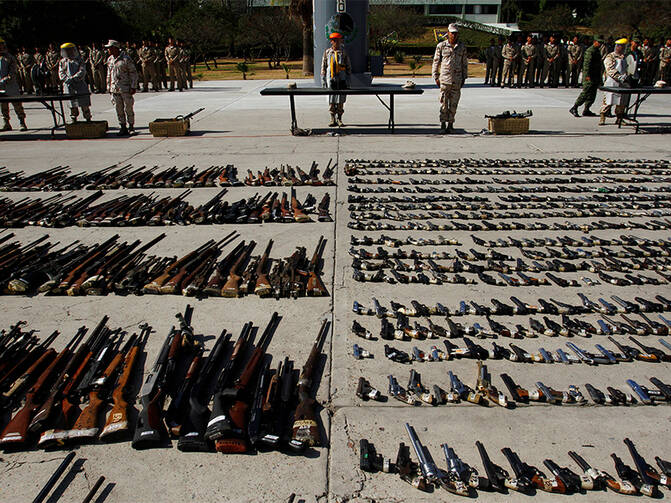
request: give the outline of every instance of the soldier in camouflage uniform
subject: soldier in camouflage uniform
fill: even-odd
[[[600,48],[604,39],[596,38],[591,46],[584,52],[582,72],[583,77],[582,84],[582,91],[573,106],[569,111],[574,117],[579,117],[578,107],[584,104],[583,116],[597,116],[590,109],[596,98],[597,91],[602,82],[603,66],[600,52]]]
[[[506,84],[510,87],[513,87],[514,83],[514,72],[516,60],[518,53],[516,45],[514,44],[512,36],[511,36],[503,47],[501,53],[503,61],[503,77],[501,83],[502,89]]]
[[[89,59],[90,53],[90,49],[87,45],[79,48],[80,57],[83,64],[85,68],[86,74],[86,80],[89,92],[94,93],[93,75]]]
[[[522,59],[521,49],[524,44],[523,38],[521,34],[518,34],[516,42],[517,56],[515,62],[515,73],[517,77],[517,83],[516,87],[521,89],[524,75],[524,69]]]
[[[24,93],[29,94],[33,92],[33,89],[31,73],[34,62],[34,57],[27,51],[25,47],[22,47],[17,59],[18,59],[21,82]]]
[[[47,85],[48,85],[49,73],[48,69],[46,65],[45,58],[41,51],[37,46],[34,51],[33,58],[35,62],[31,71],[31,78],[35,94],[45,94]]]
[[[643,59],[642,64],[642,70],[641,81],[642,85],[647,86],[652,85],[653,83],[656,72],[658,51],[650,44],[650,41],[647,37],[640,48]]]
[[[134,94],[136,93],[138,82],[138,75],[134,63],[127,54],[122,53],[120,43],[111,39],[105,47],[109,50],[110,57],[107,60],[107,89],[111,96],[111,100],[115,107],[120,126],[119,136],[126,136],[134,132]]]
[[[491,86],[497,86],[501,85],[502,62],[502,58],[501,54],[502,48],[501,40],[499,39],[498,43],[494,47],[492,52],[493,56],[492,65]]]
[[[138,52],[141,63],[143,86],[143,92],[148,92],[149,88],[149,82],[151,82],[154,91],[158,91],[157,84],[157,79],[154,60],[155,56],[154,52],[149,43],[145,40]]]
[[[48,69],[50,73],[50,78],[49,85],[52,91],[56,92],[60,87],[60,81],[58,77],[58,64],[60,59],[60,55],[55,49],[54,44],[49,44],[49,49],[45,55],[45,59]]]
[[[0,90],[4,91],[4,95],[8,97],[19,96],[20,92],[19,85],[19,73],[17,61],[12,54],[10,54],[5,43],[4,39],[0,38]],[[20,123],[20,130],[23,131],[27,130],[25,119],[26,115],[23,106],[21,102],[16,101],[11,103]],[[10,124],[9,103],[4,102],[0,104],[0,109],[3,119],[3,126],[0,131],[10,131],[12,128]]]
[[[559,46],[556,42],[556,39],[554,35],[550,35],[549,43],[544,46],[544,58],[545,58],[543,71],[542,82],[541,86],[543,86],[547,78],[547,85],[554,88],[558,87],[560,68],[560,59],[561,55]]]
[[[191,65],[192,61],[191,60],[192,55],[191,50],[186,43],[181,42],[180,47],[182,51],[182,59],[184,67],[183,69],[184,81],[185,89],[187,86],[187,82],[189,88],[193,88],[193,79]]]
[[[453,131],[453,126],[462,88],[468,75],[468,66],[466,46],[458,41],[458,26],[453,23],[448,26],[448,39],[438,44],[433,58],[432,75],[435,82],[440,88],[440,111],[441,133],[445,134]]]
[[[584,49],[579,41],[579,37],[575,36],[568,48],[569,58],[569,65],[570,85],[573,87],[579,87],[579,75],[583,65]]]
[[[535,80],[536,84],[542,87],[543,83],[542,79],[544,66],[545,62],[545,45],[547,42],[547,37],[544,36],[542,40],[534,36],[534,43],[536,46],[536,59],[535,63],[536,71]]]
[[[606,76],[605,87],[624,87],[630,78],[627,69],[627,61],[625,55],[625,49],[628,41],[625,37],[616,41],[614,51],[608,54],[603,62]],[[623,95],[605,91],[602,106],[600,112],[600,119],[598,125],[605,125],[606,117],[610,112],[613,105],[615,105],[616,124],[620,125],[624,119],[627,108],[627,101]]]
[[[165,49],[164,54],[168,68],[170,83],[169,91],[174,91],[175,87],[175,79],[177,82],[177,87],[180,92],[183,90],[180,60],[180,49],[174,43],[173,39],[169,37],[168,45]]]
[[[537,45],[533,43],[533,37],[528,34],[526,43],[521,48],[521,52],[522,70],[521,74],[523,77],[523,84],[529,87],[533,88],[535,84],[535,66],[537,54]]]
[[[496,50],[495,39],[491,37],[490,41],[490,45],[485,51],[486,69],[486,73],[484,83],[486,85],[490,84],[490,80],[492,79],[493,75],[493,66],[494,54]]]
[[[105,60],[106,62],[105,54],[102,50],[97,48],[96,44],[92,42],[92,46],[89,55],[89,62],[92,69],[94,85],[96,93],[104,93],[106,90],[105,86],[106,80],[106,67]]]
[[[659,53],[659,79],[665,81],[667,85],[671,85],[671,38],[667,38],[665,46],[661,47]]]

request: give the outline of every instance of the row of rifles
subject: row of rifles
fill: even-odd
[[[43,293],[54,295],[105,295],[111,292],[121,295],[134,294],[179,294],[198,297],[209,296],[234,297],[252,294],[262,297],[274,297],[329,296],[321,277],[322,260],[326,239],[321,235],[312,257],[308,258],[305,247],[298,247],[292,255],[281,259],[269,258],[273,240],[269,241],[262,256],[252,255],[257,243],[241,241],[227,254],[223,255],[224,248],[238,238],[237,232],[232,232],[219,241],[211,240],[181,257],[164,257],[146,254],[147,250],[163,239],[164,233],[143,245],[139,239],[131,243],[119,241],[119,236],[115,235],[103,242],[89,246],[75,242],[57,249],[44,236],[24,246],[12,240],[13,233],[0,234],[0,293],[17,295]]]
[[[171,329],[140,391],[141,409],[135,418],[134,390],[143,348],[153,328],[145,324],[129,337],[120,329],[107,328],[108,316],[104,317],[87,338],[87,327],[81,327],[61,352],[50,347],[58,332],[40,341],[30,332],[22,330],[22,321],[0,336],[0,410],[4,427],[0,436],[0,447],[9,452],[38,446],[47,450],[101,440],[106,442],[132,439],[133,448],[142,449],[169,445],[171,438],[177,439],[177,448],[183,451],[242,453],[255,449],[301,451],[323,444],[314,390],[323,361],[322,348],[329,329],[328,322],[324,320],[300,376],[287,356],[274,371],[270,367],[271,356],[266,350],[281,319],[275,311],[260,337],[254,340],[259,330],[252,322],[246,323],[236,341],[224,330],[206,356],[202,336],[196,336],[191,326],[192,308],[187,306],[185,313],[178,313],[179,326]]]

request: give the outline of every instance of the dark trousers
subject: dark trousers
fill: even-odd
[[[583,86],[582,90],[580,94],[575,102],[574,107],[576,108],[584,104],[585,105],[585,109],[589,109],[594,102],[596,98],[597,91],[599,86],[598,83],[592,82],[593,81],[588,82],[583,79]]]

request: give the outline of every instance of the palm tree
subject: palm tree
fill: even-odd
[[[303,75],[313,75],[312,30],[312,19],[313,11],[312,0],[290,0],[289,14],[296,19],[300,20],[303,26]]]

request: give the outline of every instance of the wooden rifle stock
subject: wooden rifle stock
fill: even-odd
[[[323,296],[328,296],[328,292],[323,282],[319,273],[319,269],[321,258],[327,241],[322,235],[321,237],[309,266],[309,275],[306,286],[306,292],[308,296],[314,296],[318,297]]]
[[[324,319],[317,338],[300,376],[298,384],[298,391],[299,403],[295,411],[292,429],[292,439],[289,446],[298,451],[299,450],[321,444],[320,434],[316,418],[316,412],[314,409],[316,402],[312,395],[313,378],[319,356],[320,356],[325,339],[328,332],[328,321]]]
[[[200,253],[210,247],[214,242],[212,239],[199,248],[176,260],[171,265],[167,267],[163,274],[155,278],[143,287],[143,293],[157,294],[161,293],[161,287],[173,276],[173,272],[191,260]]]
[[[256,271],[256,278],[257,278],[254,290],[254,293],[260,297],[265,297],[272,294],[272,288],[265,271],[270,251],[273,244],[273,240],[269,240],[266,250],[260,259]]]
[[[297,222],[301,223],[306,222],[310,222],[311,220],[308,215],[306,215],[296,197],[296,193],[294,188],[292,186],[291,191],[291,205],[293,213],[293,219]]]
[[[255,241],[250,241],[249,245],[244,249],[242,251],[236,261],[230,269],[227,281],[222,288],[220,292],[221,296],[229,298],[236,297],[239,295],[239,283],[241,278],[239,271],[241,265],[252,251],[256,244]]]

